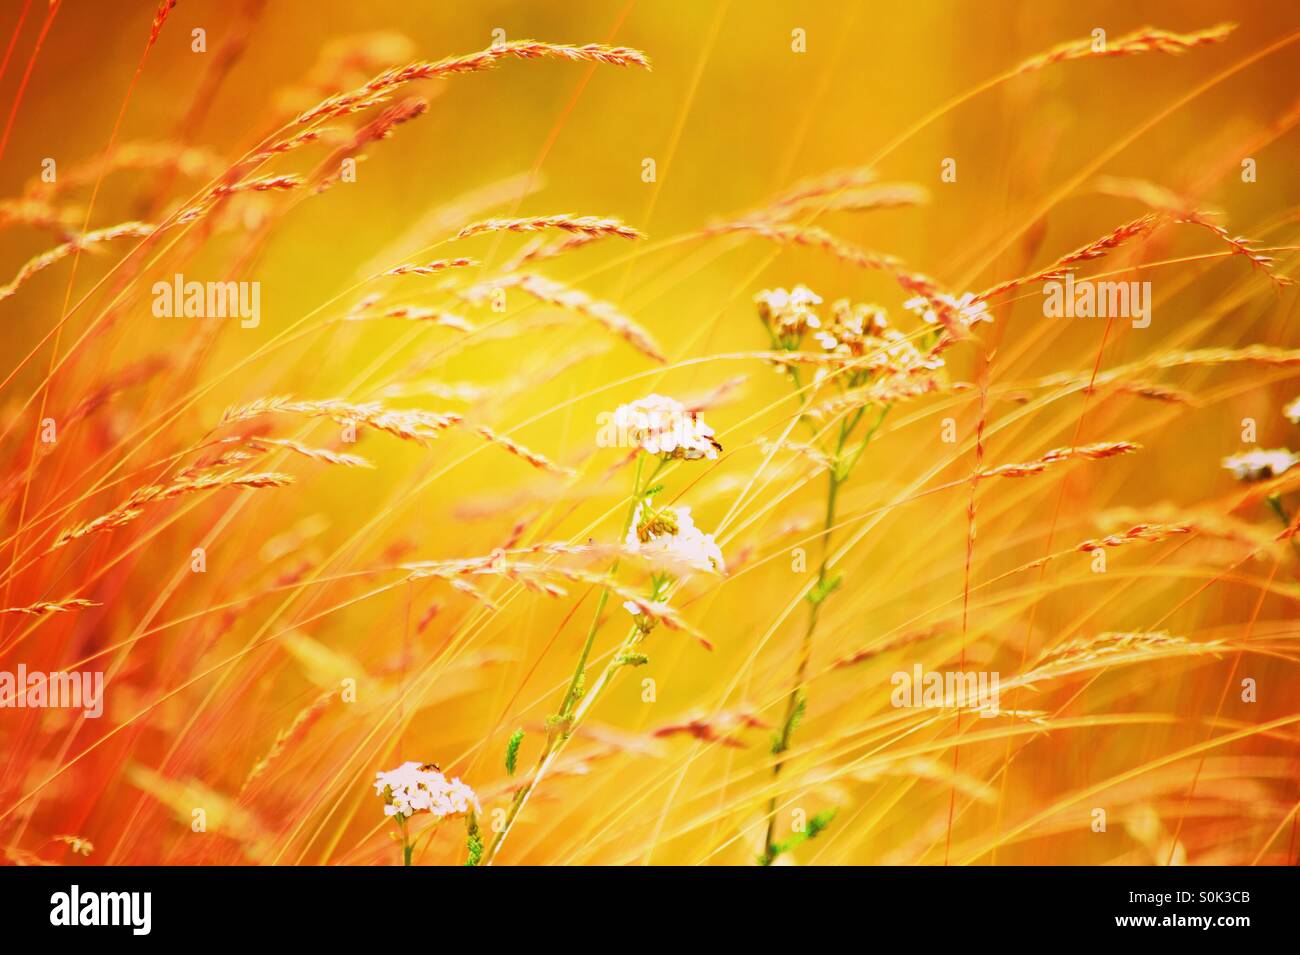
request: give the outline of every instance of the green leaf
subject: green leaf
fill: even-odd
[[[515,730],[509,739],[506,750],[505,763],[506,768],[509,775],[513,775],[516,769],[518,753],[524,734],[524,730],[520,728]]]

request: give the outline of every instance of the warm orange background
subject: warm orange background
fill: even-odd
[[[51,21],[0,160],[0,196],[18,196],[51,156],[64,176],[115,143],[188,141],[228,164],[312,97],[284,100],[332,42],[364,33],[380,68],[522,38],[625,45],[646,51],[654,71],[524,61],[406,89],[431,100],[429,113],[368,148],[357,180],[311,198],[260,196],[132,281],[118,311],[54,376],[44,402],[56,421],[136,362],[156,355],[164,370],[110,398],[41,455],[23,491],[51,345],[37,342],[136,241],[115,242],[45,271],[0,305],[5,377],[32,353],[0,399],[8,607],[79,594],[103,606],[57,617],[2,620],[0,668],[71,668],[89,656],[113,672],[104,719],[81,723],[58,711],[0,710],[0,844],[14,861],[113,863],[394,863],[397,855],[369,781],[407,759],[436,761],[477,789],[489,814],[509,800],[502,752],[513,729],[527,728],[519,765],[530,767],[587,627],[596,596],[577,584],[559,601],[493,584],[496,612],[441,585],[376,570],[397,562],[488,554],[527,521],[526,541],[615,538],[631,476],[594,443],[597,415],[652,391],[689,398],[743,375],[744,387],[707,415],[729,453],[672,472],[668,490],[709,531],[721,525],[730,578],[692,581],[676,601],[716,649],[656,631],[647,668],[626,674],[594,714],[601,738],[578,736],[502,851],[501,863],[751,863],[770,787],[767,731],[742,730],[731,747],[653,729],[740,710],[779,722],[804,618],[789,549],[814,546],[825,488],[783,455],[766,471],[760,440],[781,434],[794,407],[787,383],[759,361],[725,356],[766,347],[751,301],[759,289],[805,283],[826,297],[880,302],[906,328],[898,287],[811,250],[686,237],[815,173],[864,164],[918,119],[1030,56],[1103,27],[1111,39],[1148,24],[1179,32],[1239,21],[1228,42],[1184,53],[1063,63],[998,85],[934,120],[879,162],[879,178],[925,186],[928,205],[818,220],[847,241],[895,254],[959,291],[977,290],[1037,267],[1143,213],[1140,203],[1099,193],[1098,175],[1146,179],[1190,197],[1293,269],[1299,187],[1296,122],[1300,17],[1293,3],[412,3],[180,1],[132,87],[155,5],[67,0]],[[961,628],[970,487],[920,493],[970,474],[980,395],[964,391],[895,408],[843,495],[844,589],[828,601],[814,649],[809,710],[781,786],[782,812],[839,809],[830,830],[792,854],[797,863],[1294,863],[1298,743],[1295,715],[1297,556],[1283,545],[1252,546],[1203,536],[1113,550],[1103,576],[1081,554],[979,586],[1042,555],[1117,529],[1103,520],[1234,517],[1268,538],[1281,527],[1262,502],[1245,506],[1219,459],[1242,449],[1241,419],[1256,418],[1263,448],[1300,444],[1280,409],[1300,392],[1294,369],[1231,364],[1146,375],[1197,397],[1193,407],[1101,391],[1046,399],[1041,379],[1191,348],[1295,345],[1295,300],[1203,232],[1168,227],[1141,250],[1157,304],[1148,330],[1046,321],[1031,288],[948,356],[953,380],[971,380],[991,352],[985,462],[1026,461],[1075,441],[1138,440],[1142,453],[979,486],[969,623]],[[399,322],[321,325],[363,294],[353,291],[316,317],[317,329],[241,366],[259,347],[369,274],[487,214],[617,216],[651,237],[636,247],[607,242],[539,269],[618,305],[653,333],[671,360],[662,368],[580,319],[445,352],[455,335]],[[106,512],[214,425],[226,405],[281,393],[460,411],[581,472],[560,484],[457,430],[426,450],[372,433],[355,448],[379,467],[353,471],[288,460],[295,487],[200,496],[151,510],[146,520],[33,561],[59,529]],[[1107,632],[1148,630],[1226,644],[1217,652],[1148,660],[1059,680],[1015,701],[1051,715],[1044,727],[987,720],[990,739],[952,749],[952,719],[891,722],[890,673],[966,662],[1009,675],[1050,646]],[[263,285],[260,328],[227,327],[196,351],[194,326],[151,316],[148,284],[177,271],[216,278],[231,268]],[[107,175],[94,201],[90,227],[156,217],[203,182],[146,171]],[[48,9],[30,3],[0,87],[0,121],[7,119]],[[48,232],[12,224],[0,230],[0,280],[57,242]],[[224,43],[247,32],[247,44],[209,101],[194,105]],[[399,386],[415,377],[487,389],[470,404]],[[933,629],[931,637],[847,668],[832,663],[901,634]],[[95,293],[62,329],[61,358],[108,304]],[[417,861],[461,862],[464,837],[450,824]],[[384,279],[396,302],[430,303],[435,280]],[[472,192],[514,178],[507,202],[458,213]],[[524,240],[477,239],[469,253],[499,266]],[[304,712],[286,747],[241,797],[248,773]],[[358,702],[311,705],[346,676],[359,680]],[[25,4],[8,0],[0,14],[0,42],[7,42]],[[255,258],[241,259],[250,228],[272,224]],[[116,484],[63,511],[111,467]],[[95,843],[84,859],[53,839],[66,833]],[[268,167],[308,173],[320,151]],[[207,547],[209,572],[189,574],[190,551]],[[208,833],[190,832],[192,807],[209,809]],[[94,179],[65,197],[84,214]],[[942,158],[957,159],[957,183],[938,181]],[[1240,702],[1241,678],[1257,680],[1258,703]],[[613,649],[620,618],[603,630],[597,653]],[[1241,182],[1241,157],[1257,160],[1258,182]],[[940,441],[942,418],[956,419],[958,443]],[[318,445],[335,435],[328,421],[305,432]],[[190,52],[195,27],[207,30],[207,54]],[[793,28],[807,31],[807,53],[790,52]],[[1089,829],[1096,807],[1108,810],[1107,833]],[[302,421],[278,421],[276,434],[299,435]]]

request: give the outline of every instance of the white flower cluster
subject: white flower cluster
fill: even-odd
[[[803,309],[815,305],[822,304],[823,300],[820,296],[805,286],[801,284],[788,291],[783,288],[779,288],[772,290],[766,290],[760,294],[770,307],[775,311],[786,309]],[[817,327],[815,322],[812,327]]]
[[[754,298],[760,318],[780,343],[787,348],[798,347],[800,340],[809,329],[821,329],[821,322],[813,307],[822,304],[823,299],[805,286],[797,285],[791,290],[780,288],[760,291]]]
[[[938,301],[952,309],[956,314],[959,321],[967,328],[980,322],[992,322],[992,317],[988,313],[987,301],[976,300],[974,293],[966,292],[959,299],[946,294],[939,294],[935,296]],[[938,322],[937,313],[933,303],[923,296],[915,296],[904,303],[904,308],[919,316],[927,323],[934,324]]]
[[[1297,455],[1286,449],[1265,450],[1256,448],[1249,451],[1223,458],[1222,466],[1232,472],[1235,478],[1242,481],[1251,482],[1266,480],[1281,475],[1297,463]]]
[[[448,780],[446,776],[431,765],[411,761],[392,771],[378,773],[375,785],[377,793],[385,799],[384,815],[408,817],[417,812],[426,811],[437,817],[464,815],[471,811],[482,812],[474,790],[456,778]]]
[[[653,509],[648,500],[638,504],[626,540],[628,548],[652,558],[659,556],[669,563],[682,564],[701,571],[719,573],[725,570],[722,554],[713,536],[702,531],[696,526],[691,516],[689,507],[668,507],[661,510]]]
[[[721,446],[713,437],[714,431],[696,413],[688,411],[682,403],[674,399],[656,394],[621,406],[614,413],[612,423],[619,436],[618,446],[638,446],[650,454],[690,460],[705,459],[716,459]]]

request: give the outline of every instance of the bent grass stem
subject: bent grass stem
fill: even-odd
[[[573,675],[566,691],[558,714],[550,719],[546,746],[528,779],[516,793],[500,830],[483,856],[482,864],[491,865],[527,801],[558,758],[575,728],[611,683],[615,673],[623,664],[623,652],[636,641],[640,631],[635,625],[589,691],[584,689],[586,668],[609,596],[609,589],[602,587],[598,603]],[[638,452],[633,494],[623,522],[622,537],[626,536],[645,488],[651,485],[667,462],[662,458],[648,480],[642,482],[644,456]],[[616,559],[610,569],[611,578],[617,571],[620,563]]]
[[[825,515],[820,541],[821,557],[816,582],[809,594],[812,598],[807,623],[802,639],[794,683],[787,697],[781,732],[771,748],[777,758],[772,770],[773,782],[778,779],[786,761],[784,757],[806,701],[804,688],[815,633],[822,605],[829,594],[828,569],[831,536],[835,521],[839,490],[869,442],[879,429],[892,406],[885,405],[861,442],[846,460],[841,460],[846,443],[867,409],[861,408],[841,424],[833,458],[833,466],[828,472],[828,488]],[[779,853],[775,840],[776,815],[779,793],[775,791],[768,801],[766,830],[760,864],[769,866]]]

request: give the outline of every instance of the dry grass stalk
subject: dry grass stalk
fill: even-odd
[[[186,177],[203,180],[218,178],[228,171],[228,166],[217,153],[206,147],[194,146],[171,140],[137,140],[118,144],[109,152],[65,169],[61,167],[54,183],[35,178],[24,186],[24,195],[29,198],[51,201],[57,196],[83,186],[90,185],[112,173],[120,171],[163,172],[174,170]]]
[[[482,263],[472,258],[459,257],[432,261],[423,265],[401,265],[386,271],[383,275],[404,275],[409,274],[426,275],[437,274],[449,269],[478,266]]]
[[[124,391],[150,380],[169,365],[168,360],[160,356],[154,356],[126,366],[82,399],[68,415],[63,424],[65,428],[88,417],[113,398]]]
[[[1157,211],[1174,214],[1181,214],[1192,210],[1193,206],[1190,199],[1168,188],[1145,179],[1108,176],[1101,176],[1093,183],[1097,191],[1112,197],[1132,199]]]
[[[1007,464],[978,472],[980,478],[995,477],[1020,477],[1034,475],[1041,473],[1053,465],[1077,458],[1092,460],[1104,459],[1137,451],[1142,446],[1131,442],[1122,441],[1096,443],[1070,448],[1059,448],[1051,450],[1038,459],[1028,462]]]
[[[980,293],[976,300],[986,300],[1031,283],[1061,278],[1077,264],[1102,257],[1131,240],[1150,234],[1160,222],[1160,216],[1151,213],[1119,226],[1108,234],[1069,253],[1042,270],[1004,282]]]
[[[0,200],[0,229],[12,226],[26,226],[52,232],[62,242],[69,242],[75,239],[77,227],[84,219],[84,210],[69,206],[59,207],[44,199],[23,197],[14,199]]]
[[[1115,389],[1118,393],[1126,393],[1153,400],[1196,407],[1197,401],[1192,394],[1184,390],[1146,381],[1120,382]]]
[[[339,132],[336,128],[319,127],[297,133],[288,139],[278,142],[250,155],[243,165],[251,167],[258,165],[270,158],[290,152],[302,146],[337,136]]]
[[[349,467],[373,469],[375,465],[365,458],[350,454],[337,452],[322,448],[312,448],[292,439],[254,438],[247,441],[250,446],[263,450],[269,450],[273,448],[280,448],[319,462]]]
[[[707,235],[720,235],[734,233],[750,233],[782,245],[797,245],[820,249],[840,260],[864,269],[885,271],[895,275],[905,270],[904,262],[894,256],[861,249],[817,226],[782,223],[767,221],[749,220],[726,223],[710,227],[704,231]]]
[[[293,476],[272,472],[243,474],[227,471],[219,473],[185,477],[169,485],[148,485],[137,489],[121,504],[108,513],[88,522],[62,530],[48,550],[55,550],[74,540],[99,532],[120,527],[135,520],[144,513],[142,505],[173,499],[186,494],[226,488],[239,488],[254,489],[286,486],[294,481]]]
[[[223,414],[218,427],[250,420],[267,414],[285,413],[311,417],[329,417],[341,423],[355,422],[390,434],[403,440],[409,440],[424,445],[431,443],[440,432],[460,422],[461,416],[450,413],[436,413],[417,409],[389,410],[376,402],[357,404],[335,399],[319,401],[297,401],[286,395],[257,400],[243,405],[228,408]]]
[[[610,331],[656,362],[663,363],[667,360],[648,332],[611,304],[593,299],[585,293],[535,274],[522,274],[503,278],[466,291],[465,297],[476,304],[491,295],[493,289],[516,287],[538,300],[593,319]]]
[[[734,735],[740,729],[771,729],[770,725],[748,711],[737,710],[717,713],[710,716],[698,716],[685,721],[666,725],[652,731],[651,736],[655,738],[667,738],[684,734],[704,743],[718,743],[727,747],[743,748],[746,744]]]
[[[1175,523],[1141,523],[1120,534],[1113,534],[1097,539],[1086,540],[1077,545],[1076,550],[1087,553],[1109,547],[1114,548],[1137,542],[1158,542],[1180,535],[1189,533],[1197,529],[1193,523],[1184,521]]]
[[[131,221],[102,229],[90,231],[28,260],[9,283],[0,287],[0,302],[10,297],[29,279],[77,251],[120,238],[142,238],[153,234],[156,227],[137,221]]]
[[[296,188],[304,183],[302,177],[291,174],[279,174],[252,178],[226,185],[220,185],[214,188],[212,195],[221,197],[237,193],[252,192],[285,191]]]
[[[1275,260],[1253,248],[1252,240],[1241,236],[1233,236],[1224,228],[1209,220],[1206,213],[1190,211],[1176,217],[1176,221],[1196,225],[1209,231],[1230,248],[1233,254],[1245,257],[1253,267],[1262,272],[1278,287],[1286,287],[1294,284],[1292,279],[1278,274],[1275,270]]]
[[[1106,632],[1093,637],[1069,641],[1052,648],[1043,654],[1025,674],[1014,677],[1010,684],[1029,686],[1041,681],[1107,667],[1121,663],[1141,662],[1152,659],[1171,656],[1218,655],[1226,647],[1222,640],[1193,642],[1184,637],[1174,637],[1165,632]]]
[[[89,608],[101,606],[102,604],[80,598],[66,598],[60,601],[43,601],[21,607],[13,607],[0,609],[0,614],[9,613],[14,613],[32,616],[42,616],[53,613],[70,612],[77,609]]]
[[[156,42],[163,26],[169,14],[176,5],[179,0],[161,0],[152,23],[150,34],[146,49],[151,48]]]
[[[1042,54],[1029,58],[1013,71],[1015,76],[1045,68],[1056,63],[1087,58],[1123,56],[1154,52],[1177,55],[1202,46],[1219,43],[1226,39],[1237,26],[1232,23],[1224,23],[1208,29],[1186,34],[1180,34],[1150,27],[1144,27],[1113,40],[1106,40],[1102,49],[1094,49],[1095,39],[1089,38],[1063,43]]]
[[[238,791],[237,798],[242,798],[252,783],[262,776],[270,766],[288,749],[302,740],[310,729],[323,713],[337,692],[331,689],[324,692],[306,707],[299,711],[290,725],[278,732],[269,750],[251,769]]]
[[[929,201],[929,192],[924,187],[910,183],[877,183],[861,187],[841,189],[825,195],[815,193],[799,199],[759,209],[747,215],[746,219],[752,221],[786,222],[801,215],[818,215],[829,212],[847,212],[856,213],[921,205]]]
[[[419,396],[431,397],[446,401],[475,402],[483,399],[492,392],[488,387],[466,382],[449,382],[440,378],[432,377],[398,382],[385,387],[381,392],[382,397],[401,398]]]
[[[1163,369],[1193,365],[1240,363],[1261,364],[1266,366],[1285,367],[1300,364],[1300,349],[1283,349],[1265,345],[1251,345],[1241,348],[1207,348],[1169,353],[1155,357],[1143,363],[1143,366]]]
[[[390,107],[373,120],[359,128],[348,142],[331,153],[319,166],[314,175],[317,180],[313,192],[319,194],[342,180],[343,161],[350,157],[359,157],[366,146],[389,138],[398,126],[414,120],[426,113],[428,109],[428,101],[418,97],[411,97]]]
[[[609,65],[651,67],[644,53],[633,49],[600,44],[572,45],[548,43],[532,40],[519,40],[500,44],[466,55],[450,57],[434,62],[419,61],[383,72],[359,88],[332,96],[298,116],[296,122],[302,124],[357,111],[384,101],[384,95],[409,82],[487,70],[506,58],[534,59],[550,58],[601,63]]]
[[[186,224],[196,221],[212,211],[220,201],[234,195],[249,193],[288,191],[300,187],[305,181],[301,176],[290,174],[283,174],[251,178],[232,183],[223,183],[216,185],[197,201],[177,214],[176,223]]]
[[[873,383],[853,389],[810,408],[804,413],[816,420],[828,420],[855,409],[873,405],[886,405],[908,400],[943,391],[946,386],[940,378],[933,375],[919,374],[892,373]]]
[[[773,213],[777,210],[806,204],[810,200],[832,196],[848,190],[864,187],[876,182],[877,175],[873,169],[865,167],[852,167],[834,170],[802,180],[769,201],[762,209]]]
[[[1129,178],[1116,175],[1099,175],[1093,185],[1103,195],[1113,196],[1117,199],[1131,199],[1148,207],[1171,216],[1180,216],[1192,211],[1193,207],[1191,198],[1148,179]]]
[[[1189,507],[1183,504],[1165,503],[1138,509],[1127,507],[1112,508],[1097,514],[1096,521],[1100,529],[1113,533],[1136,524],[1190,524],[1200,537],[1209,537],[1243,545],[1253,550],[1266,549],[1273,541],[1272,535],[1262,527],[1212,509]]]
[[[353,306],[344,317],[344,321],[367,321],[379,318],[392,318],[412,321],[427,322],[467,333],[476,331],[476,326],[459,316],[449,312],[424,306],[408,305],[389,306],[383,311],[376,314],[369,314],[383,296],[376,293],[366,297]],[[399,274],[395,271],[391,274]]]
[[[395,306],[384,311],[381,316],[387,318],[398,318],[413,321],[426,322],[466,333],[474,332],[477,328],[466,319],[446,311],[417,306]]]
[[[187,479],[208,472],[220,469],[228,469],[255,459],[260,453],[264,453],[263,449],[249,450],[242,447],[235,447],[210,455],[203,456],[179,472],[178,477]],[[221,442],[222,444],[240,441],[238,437]]]
[[[455,238],[463,239],[486,233],[502,231],[519,232],[535,232],[554,229],[591,239],[615,237],[633,240],[645,238],[644,234],[616,219],[593,216],[577,216],[566,214],[521,218],[493,218],[474,223],[461,229]]]
[[[127,508],[113,511],[86,523],[63,530],[57,537],[49,549],[53,550],[61,547],[74,540],[96,533],[116,528],[131,522],[143,514],[143,509],[137,508]]]
[[[1165,211],[1153,212],[1119,226],[1110,233],[1069,253],[1043,269],[999,284],[978,294],[977,300],[986,300],[1032,283],[1062,278],[1080,263],[1103,257],[1128,242],[1148,235],[1163,223],[1192,224],[1211,232],[1231,249],[1234,254],[1247,258],[1253,266],[1263,272],[1280,288],[1292,284],[1292,280],[1275,272],[1275,259],[1254,249],[1249,238],[1230,235],[1226,230],[1209,220],[1207,213],[1186,209],[1171,212]]]
[[[584,234],[575,234],[558,241],[548,243],[539,237],[532,240],[512,259],[500,268],[501,274],[508,274],[517,271],[525,265],[554,258],[597,241],[603,237]]]
[[[275,99],[281,118],[293,119],[299,112],[318,103],[324,98],[342,92],[367,80],[379,70],[392,63],[412,59],[415,47],[413,41],[403,33],[391,30],[381,30],[359,34],[343,36],[326,44],[319,52],[316,60],[297,83],[278,92]]]
[[[688,633],[707,649],[713,649],[712,644],[680,617],[675,609],[663,601],[652,601],[636,590],[612,578],[607,574],[569,566],[518,559],[530,555],[579,555],[585,557],[624,551],[620,545],[569,545],[561,543],[548,543],[516,551],[498,550],[487,556],[454,561],[420,562],[400,565],[412,580],[432,578],[442,579],[493,608],[494,604],[464,578],[490,576],[515,582],[550,597],[565,597],[566,591],[552,582],[556,579],[583,583],[607,589],[621,601],[635,604],[638,613],[654,620],[671,630]]]
[[[396,127],[424,115],[429,109],[428,101],[418,97],[411,97],[388,108],[373,120],[359,128],[354,135],[352,141],[340,152],[348,154],[356,152],[368,144],[389,138]]]
[[[774,442],[765,438],[760,438],[759,447],[765,455],[781,450],[789,451],[810,461],[819,469],[829,470],[833,468],[835,463],[832,458],[816,446],[801,442],[792,441]]]
[[[576,557],[588,562],[638,556],[638,552],[629,549],[621,543],[603,543],[592,541],[581,544],[573,544],[561,541],[545,541],[523,547],[497,548],[487,555],[443,560],[410,562],[400,565],[401,569],[417,571],[426,576],[448,576],[485,573],[496,574],[508,574],[521,559],[541,556],[554,557]],[[523,561],[519,566],[530,567],[535,566],[529,561]]]
[[[168,485],[149,485],[138,489],[131,494],[125,503],[125,507],[135,507],[143,504],[173,499],[186,494],[228,487],[254,489],[285,486],[294,482],[293,476],[275,472],[264,472],[248,474],[239,474],[231,471],[201,475],[180,480]]]
[[[465,580],[454,578],[448,580],[449,585],[484,605],[493,612],[499,612],[500,607],[477,587]]]
[[[877,644],[862,649],[839,659],[831,666],[836,669],[847,667],[898,649],[935,637],[940,631],[936,628],[929,628],[921,630],[910,631]]]
[[[819,249],[839,260],[863,269],[883,271],[890,275],[903,289],[923,298],[931,305],[937,319],[947,332],[951,340],[959,340],[969,336],[951,304],[945,300],[945,292],[938,282],[925,274],[913,271],[900,259],[895,256],[862,249],[817,226],[788,224],[764,221],[738,221],[710,227],[701,234],[720,235],[732,233],[750,233],[782,245],[793,245]]]
[[[532,467],[562,476],[573,476],[575,472],[571,469],[557,465],[544,456],[531,450],[509,438],[499,434],[486,426],[476,426],[475,430],[488,441],[504,449],[509,453],[524,460]]]

